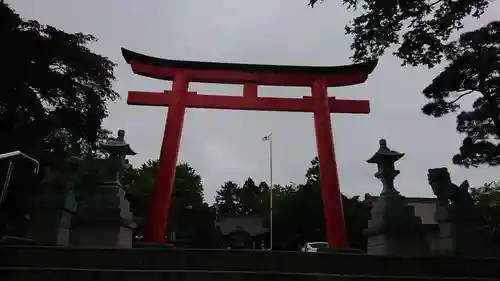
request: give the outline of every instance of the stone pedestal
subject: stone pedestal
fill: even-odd
[[[413,207],[406,204],[404,197],[395,192],[388,192],[381,195],[381,197],[373,203],[372,214],[365,233],[368,239],[367,254],[382,255],[416,256],[425,255],[429,253],[429,249],[422,226],[421,218],[416,216]]]
[[[59,245],[69,245],[69,242],[71,222],[77,208],[77,203],[74,194],[72,190],[59,190],[51,188],[46,188],[41,195],[36,198],[33,213],[27,234],[27,238],[32,239],[36,244]]]
[[[439,230],[439,249],[440,253],[466,256],[479,256],[488,255],[492,251],[488,248],[491,244],[488,238],[481,231],[481,226],[484,222],[472,198],[469,193],[469,184],[466,180],[459,186],[453,183],[446,167],[428,169],[428,180],[431,187],[439,202],[436,209],[435,218],[438,222]]]
[[[438,205],[435,215],[439,226],[439,252],[443,254],[449,254],[465,256],[483,256],[488,254],[485,238],[480,231],[480,222],[476,217],[476,219],[458,216],[453,214],[453,206],[447,205],[449,206]]]
[[[80,203],[75,218],[71,235],[71,243],[76,246],[99,247],[107,247],[130,248],[132,247],[133,232],[134,224],[132,220],[132,214],[129,209],[129,203],[125,196],[125,192],[119,184],[115,183],[108,183],[99,187],[94,195]]]

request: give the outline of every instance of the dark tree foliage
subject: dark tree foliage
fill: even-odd
[[[379,57],[393,44],[398,47],[395,53],[405,64],[434,66],[444,59],[444,54],[449,51],[449,40],[452,33],[463,28],[463,21],[468,17],[480,17],[492,0],[352,0],[342,0],[349,10],[356,11],[361,11],[361,15],[357,16],[346,28],[346,33],[354,37],[350,48],[354,51],[353,60],[362,61]],[[308,4],[313,5],[323,0],[310,0]]]
[[[483,220],[484,224],[482,229],[487,238],[492,242],[492,246],[496,251],[500,253],[500,182],[492,182],[484,184],[482,187],[477,188],[473,188],[469,191],[474,200]]]
[[[232,181],[226,181],[217,192],[215,200],[215,209],[216,207],[218,217],[232,217],[239,216],[241,213],[239,201],[239,192],[240,188],[237,184]]]
[[[158,159],[154,161],[150,160],[138,168],[129,168],[124,175],[122,182],[126,188],[127,192],[127,196],[131,203],[131,211],[136,217],[139,223],[145,223],[147,217],[155,183],[159,163]],[[172,212],[179,210],[191,210],[204,204],[202,179],[191,166],[186,163],[180,163],[176,168],[174,187],[172,193],[172,204],[171,208]],[[176,219],[171,216],[170,219]]]
[[[226,181],[217,192],[214,207],[218,214],[218,218],[231,217],[262,216],[265,221],[268,217],[269,203],[270,197],[268,184],[264,181],[257,185],[252,178],[248,178],[241,186],[232,181]],[[274,185],[273,192],[273,198],[275,198],[288,193],[292,191],[292,186],[288,185],[289,186]]]
[[[214,224],[215,214],[204,200],[203,195],[202,177],[187,163],[177,164],[174,185],[171,201],[171,207],[167,226],[169,233],[176,232],[176,240],[181,240],[189,246],[206,248],[217,247],[219,242]],[[139,225],[139,233],[143,234],[146,224],[158,167],[160,161],[157,160],[153,161],[149,161],[138,168],[128,168],[121,182],[126,186],[127,193],[127,197],[130,202],[131,211],[134,215],[134,219]]]
[[[106,133],[101,126],[102,120],[107,116],[106,101],[116,99],[117,93],[112,90],[114,64],[106,58],[91,52],[87,45],[97,39],[92,36],[80,33],[70,34],[51,26],[41,24],[36,21],[25,21],[6,4],[0,2],[0,34],[1,38],[0,51],[2,55],[2,73],[0,87],[0,152],[20,150],[35,156],[45,162],[49,161],[60,162],[69,154],[80,156],[89,151],[93,150]]]
[[[266,189],[264,189],[262,184],[258,185],[249,177],[244,183],[239,192],[238,200],[240,205],[240,209],[241,215],[245,215],[245,216],[258,214],[262,212],[263,208],[266,204],[268,199],[268,194]]]
[[[458,103],[461,98],[470,95],[478,96],[472,105],[472,110],[464,110],[457,115],[457,130],[466,135],[459,153],[453,157],[454,163],[466,166],[476,166],[480,164],[500,165],[500,112],[499,108],[500,88],[500,22],[493,22],[477,30],[462,34],[458,40],[452,44],[453,52],[447,53],[447,59],[452,62],[424,89],[423,93],[430,101],[421,109],[425,114],[437,117],[456,111],[460,108]]]
[[[273,185],[273,223],[274,247],[278,249],[297,250],[303,243],[313,241],[326,241],[326,236],[320,179],[319,160],[316,156],[311,162],[311,166],[307,170],[304,184],[289,184],[284,186],[278,185]],[[263,181],[257,186],[253,180],[249,177],[241,187],[236,183],[229,181],[225,182],[217,192],[216,201],[214,205],[219,217],[233,217],[261,215],[264,228],[269,226],[269,186]],[[351,247],[362,249],[366,249],[366,240],[363,235],[363,230],[366,226],[368,215],[364,206],[357,196],[350,198],[342,195],[342,201],[346,223],[347,232]]]
[[[363,234],[363,229],[367,227],[368,215],[367,210],[363,203],[359,200],[359,196],[355,196],[350,198],[342,194],[342,203],[348,238],[351,247],[359,249],[366,250],[366,239]],[[306,183],[300,186],[298,191],[306,189],[310,189],[309,194],[313,196],[316,199],[310,198],[306,200],[316,201],[320,208],[316,210],[316,215],[310,214],[307,216],[317,216],[318,220],[315,222],[322,226],[316,229],[321,229],[324,236],[326,233],[324,222],[322,197],[321,192],[320,174],[319,163],[319,158],[315,157],[311,162],[311,166],[308,169],[305,176],[306,178]]]
[[[310,162],[311,166],[306,172],[306,176],[305,174],[306,180],[306,184],[314,184],[319,183],[320,178],[319,177],[320,173],[319,166],[319,159],[320,158],[316,157]]]

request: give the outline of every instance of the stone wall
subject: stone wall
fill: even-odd
[[[393,276],[476,277],[498,277],[499,259],[480,258],[428,257],[393,257],[356,254],[311,253],[274,251],[216,250],[182,249],[96,249],[30,246],[0,246],[0,267],[22,267],[34,269],[52,268],[108,270],[174,270],[178,271],[189,270],[193,272],[200,271],[247,271],[264,273],[275,272],[329,274],[346,275]],[[136,280],[122,277],[122,280]],[[235,280],[244,280],[237,277]],[[210,280],[202,278],[197,280]]]

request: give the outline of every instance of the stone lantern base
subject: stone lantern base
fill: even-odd
[[[129,209],[129,202],[125,197],[125,193],[119,184],[112,183],[100,186],[92,197],[80,203],[75,218],[71,235],[71,243],[76,246],[97,247],[107,247],[132,248],[134,222],[132,220],[132,214]]]
[[[373,207],[371,213],[371,219],[365,232],[368,239],[367,253],[378,255],[390,255],[411,256],[426,255],[430,253],[429,246],[427,243],[423,229],[421,219],[415,215],[414,208],[406,204],[405,197],[400,195],[395,191],[381,194],[381,197],[373,203]]]
[[[36,244],[57,245],[69,245],[70,239],[70,232],[71,222],[77,208],[77,203],[74,194],[72,190],[59,190],[51,188],[48,188],[43,191],[41,195],[37,197],[35,201],[34,210],[27,234],[27,238],[32,239]]]
[[[452,206],[438,206],[435,214],[436,219],[439,223],[439,252],[442,254],[450,254],[462,256],[488,256],[493,254],[491,250],[488,246],[491,242],[480,230],[481,224],[481,220],[470,216],[474,213],[475,210],[471,210],[465,214],[457,215],[450,215],[449,212]]]

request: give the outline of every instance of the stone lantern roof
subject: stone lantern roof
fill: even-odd
[[[385,139],[381,139],[379,142],[380,147],[371,158],[367,160],[368,163],[372,163],[376,164],[381,163],[385,161],[389,161],[393,162],[393,163],[397,161],[405,155],[404,153],[400,153],[396,151],[392,150],[387,147],[387,142]]]
[[[121,154],[126,155],[136,155],[136,151],[135,153],[131,148],[130,145],[125,142],[124,138],[125,134],[125,130],[119,130],[118,132],[118,136],[115,138],[111,138],[106,141],[101,147],[106,151],[113,155]]]

